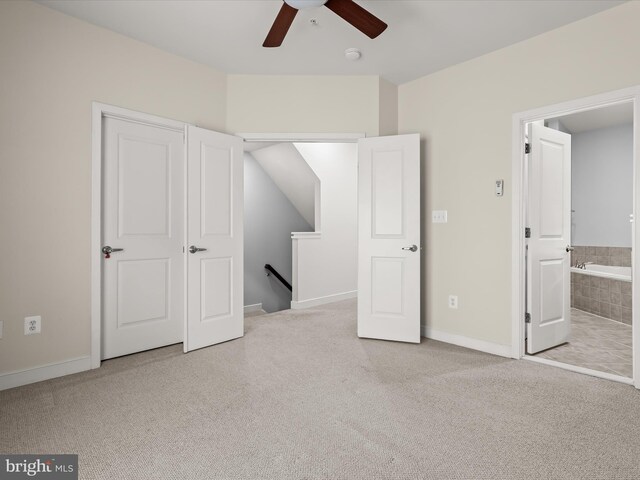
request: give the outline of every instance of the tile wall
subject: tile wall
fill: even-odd
[[[606,247],[584,246],[574,246],[574,250],[572,253],[571,265],[573,266],[578,263],[591,262],[601,265],[618,266],[622,266],[631,267],[631,248],[621,247]]]
[[[578,309],[630,325],[632,316],[631,283],[618,280],[608,279],[576,273],[571,273],[571,306]],[[575,246],[572,255],[571,266],[584,262],[591,262],[602,265],[621,266],[631,266],[631,248],[616,247]]]

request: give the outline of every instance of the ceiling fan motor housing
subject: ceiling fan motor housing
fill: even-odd
[[[288,5],[298,10],[306,9],[311,8],[316,8],[324,5],[328,0],[284,0]]]

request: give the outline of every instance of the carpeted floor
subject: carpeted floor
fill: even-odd
[[[493,479],[640,479],[640,392],[631,387],[530,362],[505,359],[425,339],[418,345],[358,339],[355,334],[355,302],[349,301],[307,310],[287,311],[247,319],[245,338],[183,355],[179,345],[103,362],[101,369],[0,392],[0,453],[78,453],[82,479]]]

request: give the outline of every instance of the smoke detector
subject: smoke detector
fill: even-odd
[[[360,59],[362,55],[360,50],[356,48],[349,48],[345,50],[345,58],[348,60],[352,61],[356,61]]]

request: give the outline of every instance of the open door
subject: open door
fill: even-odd
[[[528,224],[531,232],[528,241],[527,282],[527,308],[530,318],[527,328],[527,353],[533,354],[569,341],[571,326],[570,304],[571,198],[571,135],[539,125],[531,124],[529,133],[530,152],[528,162]]]
[[[187,259],[187,318],[184,345],[185,352],[219,343],[243,336],[243,162],[242,158],[243,146],[241,138],[211,131],[188,125],[187,130]]]
[[[420,343],[420,263],[421,251],[420,228],[420,139],[418,134],[359,139],[358,144],[358,230],[358,336],[362,337]]]

